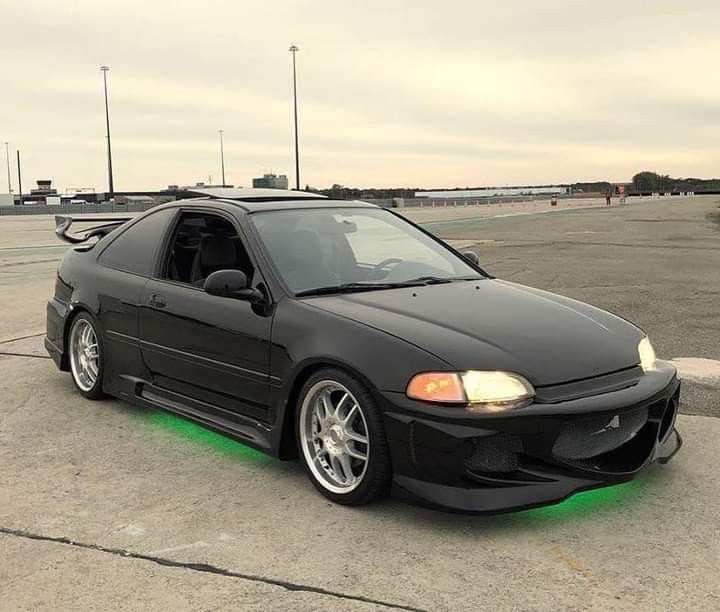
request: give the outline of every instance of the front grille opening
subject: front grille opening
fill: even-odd
[[[661,413],[656,418],[650,418],[648,408],[642,408],[616,413],[606,413],[579,419],[567,424],[556,439],[552,453],[554,458],[561,462],[584,470],[616,474],[633,473],[643,466],[650,456],[656,444]]]
[[[632,440],[648,421],[648,408],[641,408],[620,413],[595,415],[589,417],[579,418],[570,422],[565,426],[556,440],[552,452],[557,459],[574,461],[586,459],[607,453]]]
[[[649,421],[630,441],[608,452],[583,459],[565,460],[565,463],[587,470],[615,474],[624,474],[636,472],[646,463],[656,443],[657,429],[657,424]]]
[[[667,403],[660,425],[658,436],[659,441],[664,441],[672,427],[674,423],[678,409],[678,397],[674,395]]]

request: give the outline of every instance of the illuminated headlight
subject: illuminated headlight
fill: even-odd
[[[469,411],[484,412],[496,412],[525,406],[531,402],[535,394],[532,385],[524,378],[518,374],[494,371],[468,371],[463,373],[447,372],[429,372],[416,375],[409,383],[406,392],[409,398],[431,402],[464,404]]]
[[[640,361],[640,365],[645,372],[651,371],[656,369],[656,354],[648,337],[644,337],[638,344],[638,350]]]
[[[477,409],[491,411],[500,411],[529,404],[535,394],[533,388],[528,381],[521,376],[511,373],[491,371],[469,371],[462,375],[463,385],[470,403],[469,410]]]

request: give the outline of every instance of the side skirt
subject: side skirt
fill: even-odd
[[[207,428],[237,440],[242,443],[273,456],[278,455],[272,443],[272,430],[260,422],[231,411],[155,386],[145,380],[133,377],[121,376],[124,388],[128,384],[134,387],[133,395],[122,393],[119,398],[150,408],[165,410],[202,425]]]

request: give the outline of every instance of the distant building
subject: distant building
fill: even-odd
[[[548,195],[564,194],[568,193],[568,187],[563,185],[551,185],[549,186],[518,186],[496,187],[488,187],[473,189],[460,189],[448,190],[426,191],[415,192],[414,198],[483,198],[517,196]]]
[[[42,179],[37,181],[37,187],[30,190],[30,194],[23,194],[20,204],[44,204],[47,196],[57,196],[58,193],[56,189],[52,187],[52,180]]]
[[[29,195],[57,195],[57,190],[52,187],[52,180],[42,179],[41,181],[40,179],[36,181],[37,183],[37,188],[31,190]]]
[[[124,194],[120,195],[115,195],[114,200],[114,204],[137,204],[141,205],[146,204],[153,204],[157,203],[155,199],[152,195],[147,194],[133,195],[129,195]]]
[[[288,179],[286,175],[265,174],[261,177],[255,178],[252,179],[253,188],[260,188],[279,189],[288,190]]]
[[[172,192],[181,191],[191,191],[195,188],[209,189],[212,188],[234,188],[234,185],[230,184],[225,185],[219,184],[213,184],[202,182],[197,182],[193,185],[169,185],[166,191]]]

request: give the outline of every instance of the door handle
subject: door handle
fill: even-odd
[[[165,299],[162,295],[156,294],[151,294],[149,301],[149,304],[154,307],[160,308],[164,308],[167,304]]]

